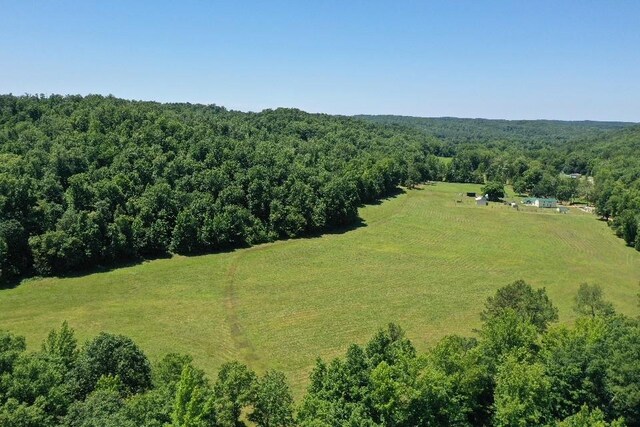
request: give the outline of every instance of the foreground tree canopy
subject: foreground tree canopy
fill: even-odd
[[[351,344],[344,357],[328,362],[318,360],[310,376],[308,390],[299,403],[295,404],[283,373],[271,370],[259,375],[237,361],[224,364],[211,382],[187,355],[169,354],[153,365],[128,337],[103,333],[79,347],[67,323],[50,333],[39,352],[25,352],[25,339],[7,332],[0,332],[0,423],[3,427],[32,426],[136,426],[161,427],[212,426],[237,427],[249,421],[258,426],[481,426],[640,426],[640,321],[617,315],[605,301],[599,286],[584,286],[576,299],[579,317],[573,326],[555,324],[557,313],[543,289],[535,290],[520,280],[498,291],[487,301],[483,324],[476,338],[448,336],[424,353],[418,353],[399,326],[392,324],[378,331],[366,345]],[[609,307],[605,310],[584,310],[590,306]]]

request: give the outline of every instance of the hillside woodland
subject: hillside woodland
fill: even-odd
[[[159,257],[170,253],[189,254],[218,251],[252,244],[312,234],[355,223],[359,205],[387,196],[409,177],[415,182],[439,178],[441,165],[435,156],[441,153],[438,141],[412,129],[399,130],[347,118],[307,114],[297,110],[282,109],[257,113],[240,113],[213,106],[125,101],[111,97],[0,96],[0,279],[6,280],[31,274],[54,275],[146,257]]]
[[[29,275],[57,275],[144,258],[220,251],[280,239],[314,234],[357,223],[357,207],[394,193],[399,185],[411,186],[427,180],[512,184],[519,193],[555,197],[568,202],[578,197],[595,203],[598,212],[627,243],[640,249],[638,218],[640,210],[640,128],[621,123],[577,122],[516,122],[455,119],[425,119],[372,116],[365,120],[307,113],[291,109],[266,110],[260,113],[234,112],[214,105],[164,104],[132,101],[100,96],[22,96],[0,95],[0,281],[11,281]],[[573,179],[560,174],[578,173],[595,177],[595,186],[588,179]],[[438,160],[442,157],[452,157],[451,163]]]
[[[365,345],[352,344],[344,356],[328,362],[319,359],[310,375],[307,393],[295,404],[283,373],[271,370],[259,375],[237,361],[224,364],[214,379],[209,380],[187,355],[171,354],[152,364],[134,342],[125,336],[102,333],[79,347],[72,329],[66,323],[51,332],[38,351],[27,353],[24,338],[0,331],[0,425],[7,427],[22,426],[183,427],[216,426],[233,427],[245,425],[247,420],[258,426],[491,426],[640,426],[640,323],[615,313],[598,286],[582,285],[574,301],[578,318],[572,327],[555,324],[559,314],[543,289],[535,290],[521,280],[502,288],[486,301],[482,326],[474,338],[449,335],[425,353],[418,353],[397,324],[382,329]]]

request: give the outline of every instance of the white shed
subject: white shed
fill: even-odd
[[[478,196],[480,197],[476,197],[475,199],[477,206],[486,206],[488,205],[488,201],[486,196]]]
[[[553,198],[537,198],[533,201],[533,205],[539,208],[555,208],[557,205],[557,200]]]

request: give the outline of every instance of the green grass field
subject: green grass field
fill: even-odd
[[[565,216],[550,210],[516,210],[498,203],[478,208],[470,197],[457,204],[458,192],[478,191],[480,186],[461,184],[436,184],[406,193],[360,210],[365,225],[350,231],[313,238],[282,241],[227,253],[195,257],[174,257],[81,277],[28,280],[14,289],[0,290],[0,327],[26,336],[31,347],[36,349],[49,330],[67,319],[82,340],[104,331],[131,336],[154,361],[167,352],[192,353],[197,364],[213,375],[222,362],[238,359],[260,372],[271,367],[285,371],[298,397],[317,356],[328,358],[341,354],[351,342],[366,342],[376,329],[391,321],[401,324],[419,349],[424,349],[447,333],[469,334],[479,323],[479,313],[487,296],[503,285],[522,278],[537,287],[544,286],[560,309],[561,321],[572,320],[572,299],[580,282],[600,283],[618,310],[629,315],[638,313],[636,295],[640,290],[640,253],[626,246],[599,220],[574,208]]]

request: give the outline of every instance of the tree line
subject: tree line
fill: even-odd
[[[212,105],[168,104],[128,101],[112,97],[92,96],[17,96],[0,95],[0,281],[32,274],[53,275],[144,257],[154,257],[169,253],[190,254],[216,251],[280,239],[307,235],[355,223],[359,206],[390,194],[399,186],[440,177],[440,142],[412,129],[399,130],[344,117],[305,113],[294,109],[266,110],[260,113],[240,113]]]
[[[423,354],[418,352],[399,326],[392,324],[379,330],[366,345],[351,344],[345,355],[328,362],[318,359],[310,375],[307,391],[299,403],[294,402],[284,374],[270,370],[259,376],[245,365],[235,362],[224,363],[212,381],[186,355],[169,354],[153,364],[133,341],[125,336],[102,333],[79,347],[73,330],[66,323],[49,333],[38,351],[27,352],[24,337],[0,331],[0,425],[7,427],[53,426],[76,427],[188,427],[238,427],[250,422],[260,427],[287,426],[329,427],[338,426],[538,426],[640,426],[640,321],[617,314],[598,286],[582,284],[574,300],[577,319],[573,325],[557,324],[558,311],[543,289],[534,289],[521,280],[501,288],[486,301],[481,327],[473,337],[447,336]]]

